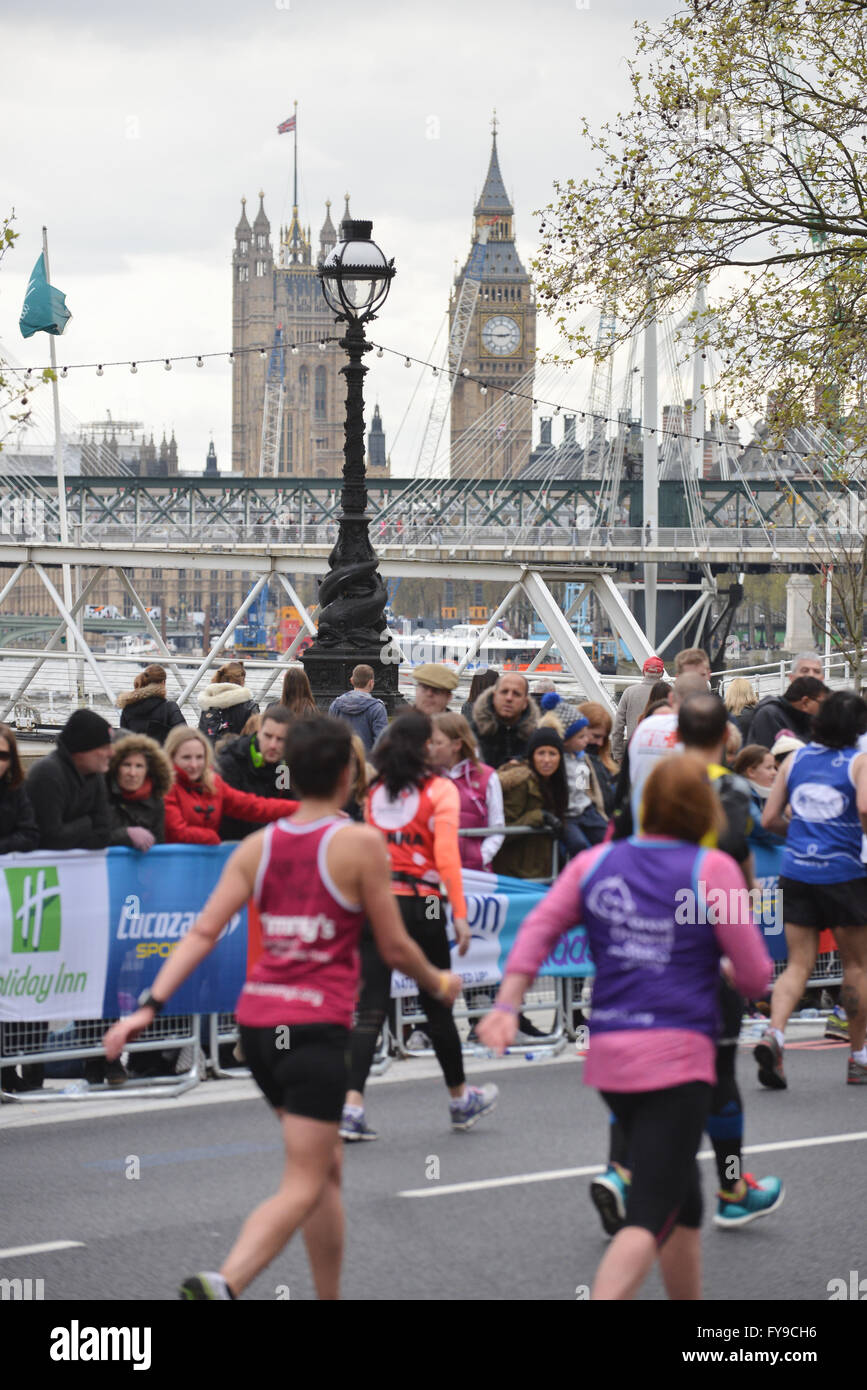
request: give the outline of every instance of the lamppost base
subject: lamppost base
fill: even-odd
[[[371,666],[375,676],[373,695],[385,703],[389,716],[406,704],[398,689],[399,665],[382,662],[380,652],[372,653],[344,648],[319,649],[315,643],[300,656],[320,711],[326,714],[332,701],[351,690],[350,677],[355,667],[362,663]]]

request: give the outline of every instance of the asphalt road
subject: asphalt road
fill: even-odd
[[[491,1181],[600,1165],[605,1156],[606,1120],[600,1100],[581,1084],[581,1063],[571,1054],[555,1062],[477,1061],[472,1070],[501,1085],[500,1107],[468,1134],[450,1133],[444,1089],[429,1063],[397,1064],[368,1091],[368,1115],[382,1135],[377,1143],[348,1146],[344,1176],[348,1223],[344,1298],[361,1300],[574,1300],[577,1286],[588,1284],[607,1244],[587,1196],[589,1174],[488,1186]],[[184,1100],[65,1107],[59,1120],[54,1106],[2,1107],[3,1199],[0,1215],[0,1277],[43,1279],[45,1300],[174,1300],[180,1277],[199,1269],[217,1269],[247,1212],[276,1186],[283,1160],[277,1124],[249,1082],[207,1083]],[[778,1174],[787,1187],[781,1211],[738,1232],[718,1232],[710,1223],[715,1191],[713,1162],[701,1162],[707,1208],[704,1233],[706,1299],[827,1300],[827,1281],[866,1266],[864,1233],[867,1089],[845,1086],[846,1047],[803,1044],[786,1051],[790,1090],[773,1094],[759,1089],[751,1054],[743,1048],[738,1066],[747,1116],[746,1145],[780,1144],[779,1150],[751,1155],[748,1166],[755,1175]],[[303,1245],[297,1239],[244,1294],[254,1300],[313,1298]],[[72,1248],[11,1256],[10,1249],[57,1241],[81,1242]],[[641,1296],[654,1301],[664,1294],[654,1275]],[[140,1177],[126,1177],[132,1155],[140,1159]],[[449,1190],[464,1183],[485,1184],[468,1190]]]

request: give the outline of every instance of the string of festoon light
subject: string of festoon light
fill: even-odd
[[[58,368],[58,375],[65,380],[70,372],[93,370],[100,377],[110,368],[126,368],[133,374],[147,366],[162,366],[165,371],[171,371],[175,364],[194,362],[197,368],[204,368],[206,362],[222,360],[231,363],[244,355],[258,354],[264,361],[275,349],[295,355],[313,349],[324,352],[330,344],[342,341],[336,335],[294,343],[285,343],[276,349],[272,345],[254,345],[228,351],[98,362],[67,364]],[[388,354],[402,360],[407,370],[415,366],[429,369],[435,378],[441,375],[476,384],[482,395],[492,392],[514,399],[529,400],[534,408],[548,408],[555,417],[565,412],[586,421],[588,416],[599,423],[623,428],[623,419],[605,416],[539,397],[515,387],[473,375],[467,367],[453,369],[378,343],[370,342],[378,357]],[[648,426],[630,421],[630,430],[645,434],[702,443],[702,438],[685,431]],[[29,383],[42,374],[45,367],[24,367],[13,369]]]

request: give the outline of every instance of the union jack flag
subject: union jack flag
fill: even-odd
[[[278,133],[287,133],[295,130],[296,126],[296,116],[294,115],[278,125]]]

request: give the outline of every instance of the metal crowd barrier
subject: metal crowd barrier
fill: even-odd
[[[819,953],[812,973],[807,982],[807,988],[815,988],[825,986],[837,986],[842,983],[843,975],[841,956],[837,950]],[[775,980],[782,974],[786,967],[788,961],[774,961],[774,976]]]
[[[46,1087],[20,1092],[0,1091],[3,1100],[12,1102],[79,1101],[110,1095],[170,1098],[184,1093],[203,1079],[202,1055],[199,1045],[200,1015],[159,1016],[125,1051],[132,1055],[190,1051],[190,1066],[183,1073],[160,1076],[136,1076],[134,1072],[122,1086],[86,1082],[82,1076],[70,1075],[69,1062],[105,1059],[101,1038],[113,1020],[99,1019],[77,1020],[61,1029],[50,1032],[48,1023],[29,1021],[7,1021],[0,1025],[0,1069],[42,1064],[50,1072],[53,1064],[63,1066],[67,1074],[59,1077],[69,1082],[65,1088]]]

